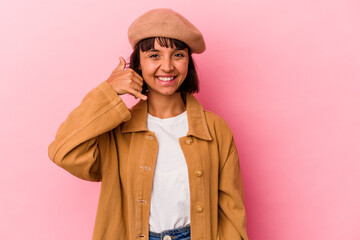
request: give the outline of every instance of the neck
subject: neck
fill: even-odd
[[[171,95],[167,96],[150,92],[148,94],[148,112],[153,116],[160,118],[168,118],[176,116],[184,112],[186,109],[185,105],[181,97],[181,93],[175,93]]]

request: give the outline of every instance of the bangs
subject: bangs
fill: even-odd
[[[187,44],[179,40],[166,37],[150,37],[152,38],[147,38],[142,40],[139,42],[141,51],[147,51],[153,49],[154,49],[155,41],[156,40],[161,47],[171,48],[180,49],[178,50],[190,49]]]

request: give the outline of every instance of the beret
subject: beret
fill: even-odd
[[[144,14],[140,16],[132,23],[128,29],[128,38],[131,45],[134,50],[135,46],[140,40],[151,37],[166,37],[175,39],[180,40],[187,44],[193,53],[200,53],[204,52],[206,47],[203,37],[201,33],[196,27],[180,14],[176,12],[171,9],[163,8],[159,8],[157,9],[153,9],[144,13]]]

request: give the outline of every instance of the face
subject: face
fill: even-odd
[[[187,75],[188,69],[189,58],[187,49],[180,50],[180,49],[161,47],[156,40],[153,47],[155,48],[144,52],[140,50],[140,67],[144,81],[146,82],[148,86],[149,96],[156,94],[167,95],[173,95],[185,79]]]

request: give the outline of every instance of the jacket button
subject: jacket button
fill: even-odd
[[[193,141],[191,137],[189,137],[185,139],[185,143],[189,145],[192,144]]]
[[[151,139],[153,139],[153,136],[149,135],[147,135],[146,138]]]
[[[203,206],[199,205],[198,205],[194,208],[196,208],[196,212],[199,213],[203,212],[204,208]]]
[[[201,177],[203,173],[202,170],[197,169],[195,172],[195,176],[200,177]]]

